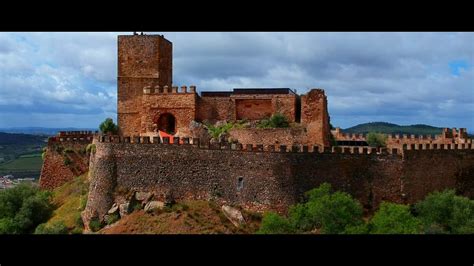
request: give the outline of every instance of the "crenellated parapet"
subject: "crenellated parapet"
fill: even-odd
[[[155,85],[157,86],[147,86],[143,87],[143,93],[144,95],[165,94],[195,94],[196,92],[196,86],[193,85],[188,87],[186,86],[182,86],[180,87],[176,86],[172,86],[170,87],[166,85],[164,86]]]

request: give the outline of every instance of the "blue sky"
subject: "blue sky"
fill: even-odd
[[[290,87],[303,94],[311,88],[325,88],[332,123],[343,128],[366,122],[383,121],[405,125],[422,123],[443,127],[465,127],[474,133],[474,33],[356,33],[302,33],[268,33],[262,32],[240,33],[158,32],[174,43],[174,85],[197,85],[198,90],[230,90],[236,87]],[[117,35],[130,33],[23,33],[5,32],[0,34],[0,127],[40,126],[45,127],[96,127],[106,117],[116,117]]]

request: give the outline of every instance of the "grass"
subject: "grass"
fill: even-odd
[[[28,155],[23,155],[13,161],[2,164],[0,164],[0,170],[11,171],[40,171],[43,163],[43,161],[41,157],[41,154],[32,154]]]
[[[85,202],[87,198],[88,190],[88,183],[86,179],[87,173],[63,185],[53,191],[53,203],[57,208],[50,219],[46,224],[48,227],[58,223],[63,222],[71,233],[77,233],[83,230],[83,226],[80,214],[85,207]]]

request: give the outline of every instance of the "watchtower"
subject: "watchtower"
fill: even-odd
[[[167,86],[171,88],[172,84],[172,43],[166,39],[161,35],[122,35],[118,37],[118,124],[120,129],[120,133],[128,135],[140,134],[141,122],[140,114],[142,107],[142,102],[143,88],[148,86],[155,87],[163,87]]]

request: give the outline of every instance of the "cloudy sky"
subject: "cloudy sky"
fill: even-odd
[[[382,121],[400,124],[427,124],[443,127],[467,127],[470,132],[474,132],[474,33],[247,33],[181,33],[164,32],[165,37],[173,42],[174,56],[174,84],[178,86],[185,85],[197,85],[198,90],[230,90],[236,87],[289,87],[303,94],[311,88],[323,88],[327,93],[332,124],[344,128],[365,122]],[[117,33],[23,33],[2,32],[0,36],[0,127],[40,126],[45,127],[96,127],[106,117],[116,118]]]

